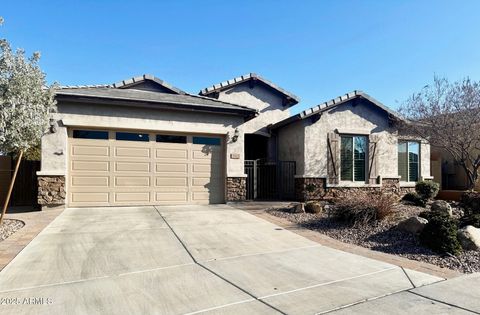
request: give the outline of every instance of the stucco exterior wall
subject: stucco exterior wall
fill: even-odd
[[[398,159],[397,154],[397,142],[395,131],[389,127],[387,115],[370,104],[362,104],[354,105],[350,102],[334,108],[329,111],[323,113],[319,120],[306,127],[305,138],[306,147],[305,152],[306,156],[305,175],[315,177],[327,177],[327,133],[336,131],[340,134],[368,135],[373,134],[377,135],[379,139],[377,145],[376,153],[378,160],[378,173],[384,177],[390,178],[398,176],[398,172],[396,167]],[[391,168],[394,163],[396,168]]]
[[[305,134],[304,121],[297,121],[282,128],[277,131],[278,150],[278,154],[279,160],[288,161],[296,161],[296,173],[301,175],[305,174],[305,146],[307,145],[305,141]]]
[[[300,142],[304,143],[303,167],[297,167],[297,177],[316,178],[328,178],[327,168],[328,160],[328,132],[334,132],[341,134],[366,135],[365,136],[375,135],[378,140],[375,154],[377,161],[377,174],[384,178],[398,179],[398,134],[395,128],[390,126],[387,114],[368,102],[355,104],[352,102],[348,102],[323,113],[319,118],[312,117],[302,120],[303,125],[297,122],[281,128],[278,132],[281,136],[279,142],[281,154],[293,156],[291,152],[302,153],[298,148]],[[426,179],[430,179],[430,146],[426,143],[421,143],[420,152],[421,159],[420,176]],[[298,166],[302,165],[302,158],[296,158]],[[350,183],[340,181],[340,185],[349,185]],[[304,129],[304,137],[302,142],[300,137],[302,133]]]
[[[226,177],[244,177],[244,154],[243,150],[244,136],[241,131],[237,142],[233,142],[229,139],[233,134],[235,129],[241,125],[244,121],[243,117],[229,115],[191,112],[186,112],[132,108],[92,104],[76,104],[60,103],[58,107],[58,113],[54,113],[54,118],[60,123],[56,133],[46,134],[42,139],[42,164],[40,174],[49,175],[66,175],[67,165],[67,127],[72,126],[84,128],[121,129],[193,133],[214,134],[223,135],[227,138],[226,153]],[[232,159],[230,154],[239,154],[239,159]]]
[[[259,133],[264,135],[268,135],[267,126],[275,123],[289,117],[289,112],[288,108],[283,106],[283,100],[281,96],[270,89],[262,85],[262,83],[255,83],[251,88],[249,82],[245,82],[245,83],[234,86],[229,89],[220,92],[218,98],[220,100],[227,102],[241,105],[256,109],[260,113],[257,117],[247,122],[240,127],[244,133]]]

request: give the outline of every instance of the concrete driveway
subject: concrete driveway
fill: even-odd
[[[380,301],[382,297],[397,296],[407,302],[389,313],[403,313],[422,305],[431,312],[463,311],[444,303],[421,297],[407,291],[442,279],[322,246],[243,211],[225,205],[207,206],[96,208],[67,209],[31,242],[0,274],[0,314],[7,314],[274,314],[309,314],[348,310],[349,305],[366,307],[365,301]],[[412,294],[405,298],[399,294]]]

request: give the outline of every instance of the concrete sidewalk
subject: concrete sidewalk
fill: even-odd
[[[474,308],[480,295],[474,290],[468,301],[476,296],[475,301],[456,306],[443,301],[432,292],[417,291],[432,283],[447,283],[443,279],[326,247],[244,212],[225,205],[213,206],[140,207],[67,209],[29,244],[0,274],[0,298],[8,303],[0,304],[0,314],[132,314],[309,314],[338,311],[344,312],[357,307],[368,307],[385,299],[391,299],[406,294],[415,300],[426,300],[425,312],[446,311],[460,311],[464,308]],[[401,311],[404,306],[392,304],[392,312]]]

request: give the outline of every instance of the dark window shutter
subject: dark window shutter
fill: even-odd
[[[333,132],[329,132],[327,136],[327,161],[328,183],[331,184],[339,184],[339,169],[340,167],[338,159],[339,159],[339,135]]]
[[[375,184],[377,183],[377,179],[379,175],[378,172],[377,152],[378,140],[378,136],[376,135],[370,135],[369,138],[369,146],[368,155],[369,159],[368,166],[368,171],[369,177],[368,175],[369,183],[371,184]]]

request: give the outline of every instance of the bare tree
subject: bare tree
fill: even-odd
[[[407,119],[402,128],[404,132],[426,140],[434,147],[444,150],[450,154],[454,161],[462,167],[468,177],[468,189],[473,190],[479,177],[480,157],[480,82],[474,82],[468,78],[452,83],[446,79],[435,77],[433,84],[425,86],[421,91],[413,95],[402,104],[400,111]]]

